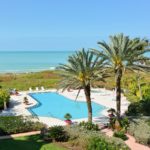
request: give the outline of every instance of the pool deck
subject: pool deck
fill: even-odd
[[[20,92],[20,94],[18,95],[12,95],[10,99],[10,108],[7,110],[1,112],[0,115],[6,115],[4,116],[10,115],[14,115],[16,116],[21,115],[26,116],[30,116],[32,115],[28,110],[27,108],[30,107],[35,106],[37,103],[38,102],[27,94],[31,93],[32,92],[27,91],[23,91],[25,92]],[[91,96],[92,101],[104,106],[107,108],[101,113],[105,116],[107,116],[108,115],[107,110],[110,108],[116,108],[115,94],[114,91],[111,91],[103,89],[92,89]],[[67,124],[63,121],[62,120],[50,117],[37,117],[37,121],[38,120],[49,126],[60,125],[65,125]],[[58,92],[59,94],[68,98],[71,100],[75,100],[78,90],[72,90],[70,91],[66,91],[62,92],[60,91]],[[123,95],[122,94],[121,107],[121,112],[123,113],[127,110],[129,103]],[[82,89],[77,99],[77,101],[86,101],[83,90]],[[53,89],[49,90],[39,91],[33,91],[32,93],[45,92],[56,92],[56,90],[55,89],[51,90]],[[27,97],[29,101],[29,105],[25,105],[23,102],[24,97]],[[79,122],[85,120],[85,121],[88,119],[84,118],[82,119],[76,119],[72,121],[77,122]]]

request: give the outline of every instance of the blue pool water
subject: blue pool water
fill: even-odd
[[[66,113],[70,113],[72,115],[72,119],[88,118],[87,117],[88,112],[87,110],[87,106],[86,102],[84,102],[74,101],[69,99],[54,92],[51,92],[47,93],[38,93],[30,94],[30,96],[38,101],[38,105],[35,106],[30,108],[29,109],[30,112],[38,116],[51,117],[57,118],[63,120]],[[105,109],[105,107],[96,103],[92,102],[93,116],[93,117],[100,116],[101,116],[101,111]]]

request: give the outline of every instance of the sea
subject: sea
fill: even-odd
[[[67,63],[68,56],[69,56],[75,53],[74,51],[0,51],[0,74],[7,73],[22,73],[37,72],[47,70],[53,70],[62,63],[64,64]],[[150,53],[147,54],[147,56],[150,57]]]
[[[0,51],[0,73],[22,73],[37,72],[47,70],[54,70],[59,64],[63,63],[63,64],[67,62],[68,56],[72,55],[75,52],[73,51]]]

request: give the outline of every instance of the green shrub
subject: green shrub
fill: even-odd
[[[114,132],[113,136],[116,137],[120,138],[124,140],[127,140],[128,138],[123,131],[117,131],[115,132]]]
[[[67,113],[66,113],[64,117],[66,120],[70,120],[72,118],[71,114]]]
[[[79,126],[83,127],[85,129],[89,130],[98,131],[99,129],[97,124],[95,124],[88,122],[83,122],[85,121],[81,122],[80,122]]]
[[[138,116],[142,115],[146,116],[150,116],[150,99],[146,99],[144,100],[143,100],[136,102],[130,104],[128,108],[128,111],[125,113],[129,116]]]
[[[31,118],[27,117],[19,116],[0,116],[0,135],[6,135],[18,133],[25,132],[40,130],[44,125],[42,123],[36,122],[31,121]]]
[[[5,102],[7,106],[10,98],[10,95],[8,91],[3,89],[0,89],[0,109],[4,109],[4,104]]]
[[[143,99],[149,99],[150,101],[150,84],[146,84],[148,85],[142,86],[142,95]]]
[[[109,145],[115,145],[113,146],[117,149],[115,150],[129,150],[129,149],[125,144],[122,139],[114,137],[109,137],[103,133],[99,131],[86,130],[83,128],[79,126],[73,126],[69,127],[65,127],[65,131],[67,132],[69,136],[69,140],[68,142],[72,147],[75,146],[77,146],[73,149],[76,149],[76,147],[80,147],[80,149],[84,149],[83,150],[88,148],[90,143],[88,142],[90,141],[94,138],[101,138],[99,139],[106,141],[104,142],[108,144]],[[96,149],[90,149],[92,150],[96,150]],[[98,149],[98,147],[97,150],[100,150]]]
[[[48,138],[52,140],[53,141],[67,141],[68,140],[68,136],[66,132],[62,126],[53,126],[55,127],[50,127],[48,131]]]
[[[142,119],[132,119],[128,128],[128,133],[134,136],[137,142],[147,145],[149,145],[150,147],[150,126],[148,122],[148,119],[140,118]]]
[[[120,148],[116,146],[116,145],[112,143],[108,143],[105,139],[98,137],[94,137],[90,139],[89,142],[88,146],[87,147],[88,150],[120,150]]]

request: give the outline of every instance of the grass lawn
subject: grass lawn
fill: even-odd
[[[67,149],[63,148],[56,144],[52,143],[45,143],[45,142],[41,140],[39,135],[35,135],[33,136],[29,136],[16,138],[14,139],[0,140],[0,150],[65,150]]]

